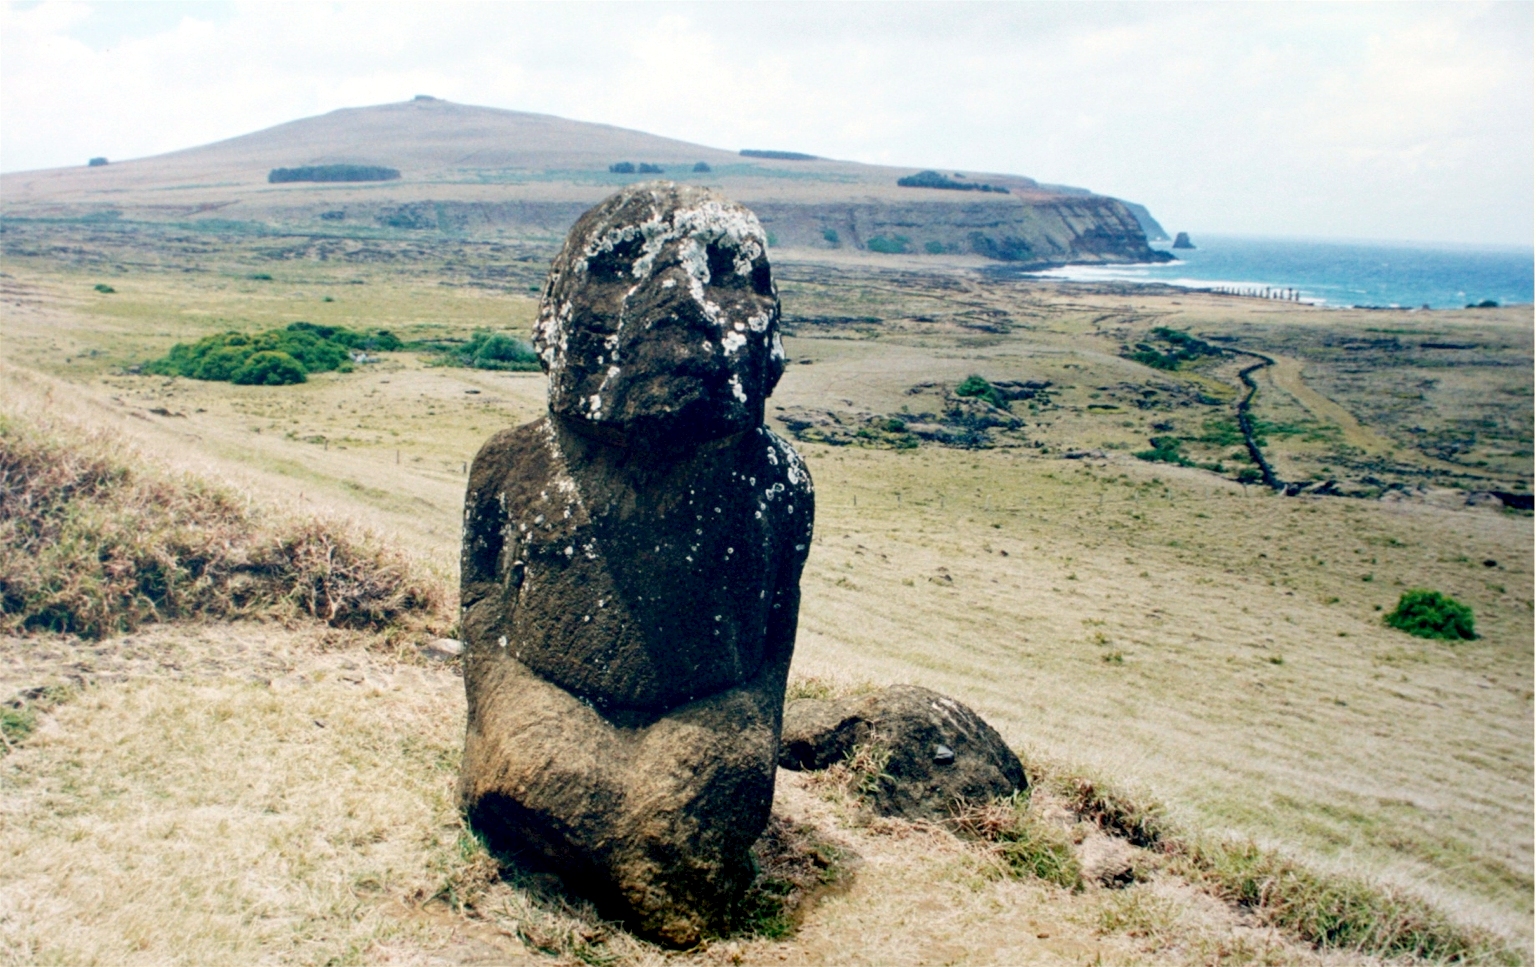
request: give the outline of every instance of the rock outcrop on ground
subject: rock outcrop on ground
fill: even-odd
[[[795,637],[800,576],[812,535],[812,484],[796,451],[763,425],[763,405],[783,370],[778,304],[760,224],[750,211],[701,189],[653,183],[625,189],[586,214],[572,230],[545,286],[534,345],[551,380],[547,418],[491,437],[474,461],[466,501],[461,591],[468,725],[460,797],[471,822],[497,850],[554,870],[613,917],[664,943],[686,947],[724,924],[752,874],[748,850],[769,819],[785,684]]]
[[[968,706],[921,686],[894,685],[869,694],[836,700],[806,698],[790,702],[785,711],[783,736],[778,755],[780,766],[793,770],[821,770],[843,762],[868,773],[863,790],[867,804],[880,814],[916,820],[940,820],[952,815],[958,805],[984,803],[1028,787],[1022,764],[996,731]]]

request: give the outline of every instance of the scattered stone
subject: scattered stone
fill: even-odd
[[[422,649],[423,653],[428,657],[445,660],[461,656],[463,652],[463,645],[459,640],[448,638],[436,638],[426,644]]]
[[[1136,849],[1124,839],[1095,831],[1085,835],[1084,840],[1073,849],[1085,882],[1107,886],[1126,886],[1135,879]]]
[[[785,708],[783,737],[778,754],[780,766],[793,770],[820,770],[855,757],[857,747],[882,749],[874,761],[890,754],[865,801],[879,814],[915,820],[940,820],[951,815],[958,804],[983,802],[1018,791],[1028,786],[1021,762],[992,727],[965,705],[921,686],[895,685],[870,694],[838,700],[798,699]]]
[[[813,501],[810,478],[795,449],[763,425],[764,404],[784,369],[777,296],[766,255],[766,236],[752,212],[702,189],[659,182],[630,186],[582,216],[552,266],[535,332],[535,348],[550,379],[547,417],[494,435],[474,459],[466,501],[461,594],[468,724],[459,796],[470,822],[497,851],[560,874],[569,886],[646,937],[685,948],[720,927],[754,875],[749,850],[769,819],[785,684],[795,637],[801,571],[811,542]]]

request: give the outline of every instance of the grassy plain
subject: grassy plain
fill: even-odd
[[[983,450],[801,444],[818,489],[818,535],[806,574],[795,673],[839,683],[915,681],[969,702],[1041,768],[1085,770],[1162,800],[1186,828],[1247,836],[1318,867],[1394,885],[1508,938],[1528,961],[1532,942],[1532,515],[1466,503],[1469,490],[1531,491],[1531,308],[1407,314],[1329,311],[1194,293],[1046,286],[984,277],[964,264],[777,260],[793,361],[773,405],[903,417],[942,405],[943,390],[974,371],[994,380],[1051,381],[1048,405],[1012,405],[1025,424],[1014,444]],[[405,339],[465,335],[482,326],[526,332],[540,267],[509,246],[496,279],[461,268],[491,250],[325,259],[284,256],[303,247],[260,240],[142,247],[161,254],[129,264],[136,245],[106,234],[9,250],[1,279],[5,391],[48,399],[62,412],[116,428],[148,452],[251,491],[284,510],[340,516],[385,534],[453,585],[465,465],[485,436],[542,411],[542,377],[434,367],[410,353],[292,387],[247,387],[127,374],[126,368],[210,332],[309,322],[389,328]],[[258,905],[233,901],[229,936],[186,927],[212,959],[271,944],[281,960],[421,958],[420,950],[507,950],[505,932],[567,931],[551,948],[578,957],[584,920],[529,913],[526,896],[499,885],[503,933],[478,939],[468,921],[382,917],[379,904],[423,888],[424,869],[453,867],[445,795],[461,709],[437,667],[413,672],[439,691],[399,690],[388,662],[373,686],[319,676],[302,709],[228,673],[210,683],[103,683],[53,711],[39,741],[7,759],[8,829],[37,829],[44,840],[8,838],[8,868],[38,870],[3,887],[21,896],[71,883],[112,897],[118,872],[70,865],[80,845],[173,830],[216,851],[220,794],[250,779],[219,764],[232,755],[307,784],[317,829],[385,831],[378,847],[302,846],[301,824],[266,834],[274,854],[187,859],[170,874],[194,906],[219,893],[247,861],[307,914],[273,940]],[[824,899],[791,941],[715,947],[722,959],[864,962],[1294,962],[1315,956],[1170,883],[1079,895],[987,875],[974,854],[928,831],[876,836],[786,775],[782,809],[835,830],[866,860],[846,893]],[[1282,496],[1233,480],[1243,458],[1229,426],[1239,390],[1232,358],[1167,373],[1125,359],[1121,350],[1161,325],[1269,357],[1254,410],[1269,427],[1266,451],[1285,480],[1337,483],[1362,497]],[[35,900],[5,926],[10,959],[156,961],[172,951],[146,927],[94,927],[55,950],[27,932],[27,918],[86,919]],[[1380,622],[1405,587],[1441,589],[1475,608],[1480,639],[1456,644],[1412,638]],[[325,799],[325,776],[279,756],[312,718],[355,716],[360,752],[343,743],[314,750],[358,785],[357,801]],[[209,730],[191,720],[227,707],[241,734],[203,744],[164,770],[137,743]],[[1222,462],[1225,473],[1137,460],[1152,435],[1178,435],[1198,462]],[[340,661],[320,647],[283,674],[331,669]],[[609,937],[601,949],[631,961],[660,955]],[[410,855],[390,860],[394,823],[414,831]],[[415,818],[374,815],[390,794]],[[197,800],[192,774],[209,776],[209,803]],[[113,777],[121,762],[140,759],[143,771]],[[46,820],[65,806],[86,819]]]

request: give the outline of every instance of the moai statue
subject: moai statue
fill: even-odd
[[[646,936],[685,947],[722,925],[753,874],[748,851],[769,819],[786,679],[795,638],[801,574],[812,536],[813,487],[797,451],[764,425],[764,403],[784,370],[778,303],[760,223],[748,209],[701,189],[656,182],[628,187],[585,214],[570,232],[544,287],[534,343],[550,381],[546,417],[494,435],[475,457],[466,498],[461,594],[468,718],[460,796],[470,822],[497,849],[559,873],[571,888]]]

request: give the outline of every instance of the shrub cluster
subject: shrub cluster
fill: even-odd
[[[897,186],[997,193],[1010,193],[1008,188],[964,180],[957,176],[953,178],[933,170],[925,170],[918,173],[897,179]]]
[[[1000,408],[1006,408],[1006,401],[997,388],[978,374],[971,374],[954,389],[955,396],[978,398]]]
[[[404,558],[317,521],[274,520],[231,493],[193,478],[172,478],[124,460],[122,441],[71,429],[43,427],[0,412],[0,633],[51,631],[95,638],[152,622],[194,618],[313,617],[337,626],[372,629],[438,609],[440,591],[414,577]]]
[[[1422,638],[1456,640],[1471,640],[1476,638],[1474,616],[1471,608],[1440,592],[1426,589],[1411,589],[1402,593],[1395,609],[1383,618],[1387,625]]]
[[[910,241],[908,237],[901,235],[895,235],[891,237],[876,235],[867,240],[866,246],[869,250],[883,254],[902,254],[907,252]]]
[[[609,166],[610,173],[623,174],[660,174],[664,172],[664,168],[660,165],[649,163],[634,163],[626,161],[614,163]],[[696,166],[694,170],[699,170]],[[704,170],[708,170],[707,166]]]
[[[1164,327],[1157,327],[1152,330],[1152,335],[1156,341],[1163,343],[1163,347],[1141,342],[1133,348],[1123,351],[1125,357],[1160,370],[1170,371],[1179,369],[1183,364],[1205,357],[1221,355],[1222,350],[1184,332]]]
[[[276,329],[253,335],[231,331],[209,336],[191,344],[177,344],[163,357],[143,365],[144,373],[253,385],[284,385],[304,382],[310,372],[350,371],[353,351],[390,351],[402,348],[401,340],[385,329],[364,332],[297,321],[284,329]]]
[[[270,170],[268,177],[269,183],[299,182],[359,182],[396,180],[401,177],[401,171],[388,167],[350,164],[329,164],[286,168],[281,167]]]
[[[426,340],[409,344],[407,348],[436,355],[436,364],[499,371],[536,371],[540,369],[539,359],[527,342],[503,333],[486,330],[477,330],[466,340]]]

